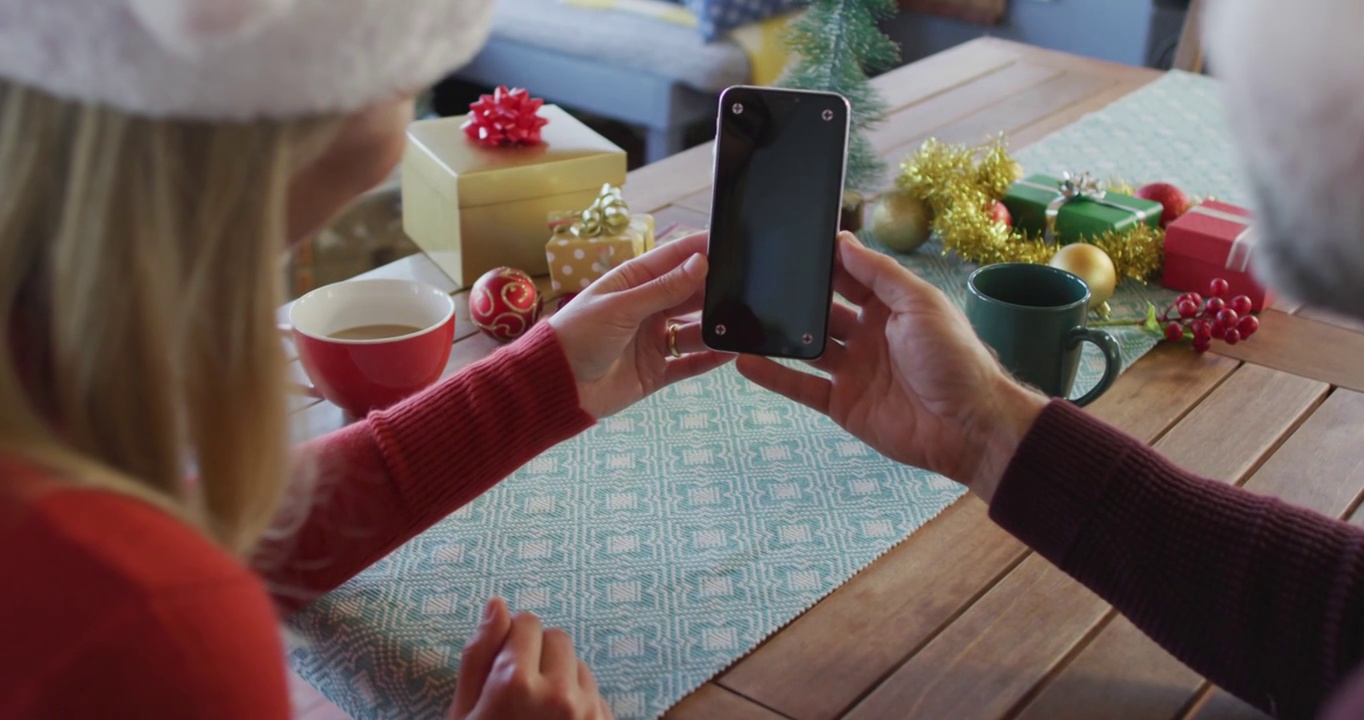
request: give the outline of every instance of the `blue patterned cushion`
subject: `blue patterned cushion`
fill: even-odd
[[[686,6],[697,18],[699,30],[705,40],[711,41],[733,28],[764,20],[803,6],[807,4],[807,0],[672,0]]]

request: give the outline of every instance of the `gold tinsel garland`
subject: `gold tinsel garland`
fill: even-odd
[[[897,185],[927,203],[933,215],[932,231],[941,239],[944,253],[955,252],[966,260],[982,264],[1009,262],[1047,263],[1059,247],[1038,235],[1010,228],[992,219],[994,206],[1022,174],[1020,166],[1006,150],[1004,139],[1001,135],[992,143],[977,147],[946,144],[931,138],[902,163]],[[1119,278],[1146,281],[1162,268],[1164,231],[1142,224],[1127,230],[1106,233],[1100,237],[1084,239],[1105,251],[1112,259]],[[1115,181],[1109,190],[1131,194],[1131,185]]]

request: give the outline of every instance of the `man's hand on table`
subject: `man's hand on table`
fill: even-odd
[[[977,339],[964,314],[943,293],[886,256],[866,248],[849,233],[840,234],[834,289],[857,308],[835,302],[830,319],[831,342],[823,357],[809,364],[831,376],[827,378],[801,372],[760,357],[744,356],[738,360],[738,370],[755,383],[830,416],[838,424],[892,460],[935,471],[964,484],[988,502],[1017,447],[1049,400],[1012,381],[986,346]]]
[[[666,244],[613,269],[549,319],[578,382],[580,406],[597,420],[617,413],[669,384],[708,372],[731,360],[733,356],[707,350],[702,343],[698,320],[679,321],[675,346],[682,356],[673,358],[669,344],[667,322],[700,311],[707,269],[707,235],[698,233]]]
[[[611,720],[611,713],[588,666],[576,656],[569,636],[560,629],[543,630],[539,619],[534,614],[522,613],[512,616],[502,599],[494,599],[488,604],[482,623],[464,649],[457,681],[456,697],[448,715],[449,720]]]

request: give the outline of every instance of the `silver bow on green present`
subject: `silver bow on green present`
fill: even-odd
[[[1060,210],[1065,204],[1082,199],[1086,199],[1111,206],[1111,203],[1103,203],[1106,196],[1106,186],[1102,181],[1086,172],[1077,176],[1067,171],[1063,175],[1056,188],[1061,194],[1051,202],[1046,209],[1047,229],[1048,240],[1053,235]]]
[[[579,213],[555,213],[550,216],[550,225],[556,235],[570,234],[576,237],[592,237],[620,235],[628,229],[631,221],[630,211],[622,196],[619,188],[606,183],[601,190],[599,195],[589,207]]]
[[[1061,194],[1049,204],[1046,210],[1046,240],[1054,240],[1056,225],[1061,208],[1068,203],[1078,200],[1088,200],[1112,208],[1132,213],[1139,223],[1146,217],[1141,211],[1106,199],[1107,192],[1106,183],[1087,172],[1077,175],[1066,171],[1055,189]]]
[[[1058,187],[1065,199],[1073,199],[1083,197],[1097,201],[1103,200],[1106,195],[1106,184],[1101,180],[1094,177],[1087,172],[1081,173],[1078,177],[1072,173],[1064,172]]]

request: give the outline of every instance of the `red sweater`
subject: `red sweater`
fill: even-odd
[[[310,444],[321,463],[322,484],[292,543],[266,548],[254,573],[179,521],[139,501],[107,492],[61,488],[35,469],[5,462],[0,470],[0,718],[220,718],[270,720],[291,715],[277,605],[288,611],[335,587],[486,490],[534,456],[589,427],[593,420],[579,409],[575,381],[552,331],[544,324],[522,340],[419,397]],[[459,458],[460,474],[448,473],[453,458]]]
[[[554,335],[543,325],[525,339],[419,397],[311,444],[326,480],[291,542],[270,547],[251,571],[180,522],[138,501],[105,492],[59,488],[32,467],[0,466],[0,718],[286,718],[290,712],[276,603],[287,611],[338,585],[487,489],[538,453],[592,425],[578,406],[575,384]],[[1002,525],[1105,597],[1184,661],[1239,696],[1289,717],[1311,717],[1336,687],[1344,687],[1332,718],[1364,714],[1364,682],[1344,679],[1360,655],[1364,614],[1364,531],[1186,474],[1143,445],[1063,403],[1054,403],[1026,437],[996,495],[991,515]],[[457,478],[446,471],[456,456],[463,470]]]

